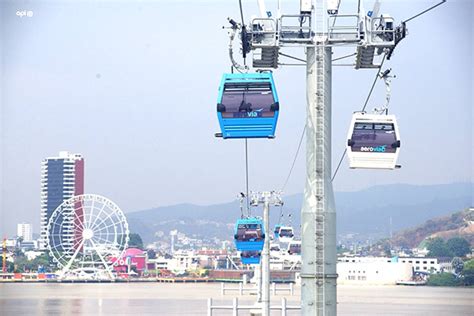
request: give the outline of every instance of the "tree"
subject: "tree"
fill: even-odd
[[[452,254],[443,239],[439,237],[435,237],[437,238],[430,239],[427,244],[427,248],[429,252],[428,255],[430,257],[452,257]]]
[[[457,257],[463,257],[470,253],[471,251],[470,243],[465,239],[461,237],[456,237],[449,239],[446,243],[446,245],[448,249],[452,254],[453,255]]]
[[[427,282],[427,285],[434,286],[455,286],[460,285],[460,281],[456,277],[456,276],[450,273],[446,273],[442,272],[444,273],[435,274],[430,276]]]
[[[452,261],[451,260],[451,264],[453,268],[456,275],[459,276],[459,275],[462,271],[464,267],[464,263],[461,258],[457,257],[454,257]]]
[[[31,269],[34,271],[38,271],[41,266],[41,270],[45,272],[52,272],[54,269],[54,265],[51,257],[48,252],[44,252],[39,256],[35,258],[31,261]]]
[[[461,273],[463,277],[464,281],[464,284],[468,286],[473,286],[474,284],[474,259],[472,259],[464,263],[464,267],[462,273]]]
[[[156,251],[153,249],[147,249],[147,253],[148,259],[156,259],[157,255],[156,256]]]
[[[137,248],[142,249],[144,248],[143,243],[141,236],[137,233],[130,233],[129,238],[130,238],[129,241],[128,246],[131,248]]]
[[[385,243],[383,246],[383,250],[385,254],[385,256],[390,257],[392,257],[392,253],[390,244],[389,243]]]
[[[7,273],[12,273],[14,272],[15,266],[13,262],[7,261]]]

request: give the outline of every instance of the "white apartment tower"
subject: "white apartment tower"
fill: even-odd
[[[17,237],[22,237],[23,239],[23,241],[31,241],[33,240],[32,233],[32,225],[27,223],[19,223],[21,224],[17,224]]]
[[[40,242],[39,248],[44,249],[47,247],[46,242],[47,225],[51,215],[58,206],[64,201],[76,195],[80,195],[84,193],[84,160],[81,154],[75,154],[65,151],[61,151],[58,157],[50,157],[43,160],[41,164],[41,219]],[[74,231],[62,233],[68,234],[72,242],[74,235]]]

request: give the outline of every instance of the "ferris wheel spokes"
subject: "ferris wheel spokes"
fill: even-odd
[[[114,262],[113,258],[120,258],[127,247],[129,238],[128,224],[123,213],[115,203],[98,195],[87,194],[73,197],[56,208],[48,223],[47,234],[48,248],[53,259],[61,270],[60,278],[78,278],[99,279],[103,278],[114,279],[112,266]]]

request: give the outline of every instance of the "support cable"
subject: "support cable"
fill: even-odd
[[[371,96],[375,86],[380,74],[380,69],[382,69],[384,63],[386,58],[387,54],[385,53],[382,60],[370,90],[363,106],[361,112],[364,112],[366,108]],[[332,182],[336,176],[344,158],[347,152],[347,146],[344,150],[343,154],[342,154],[337,167],[331,179]]]
[[[286,54],[279,52],[278,54],[285,57],[299,61],[303,62],[304,64],[302,65],[306,66],[306,60],[296,57]],[[356,53],[351,53],[353,54],[346,55],[332,59],[332,62],[340,60],[347,58],[352,57],[358,54]],[[284,65],[286,64],[281,64]],[[351,66],[353,66],[352,64]]]
[[[353,53],[348,55],[347,55],[335,58],[336,59],[332,59],[332,62],[347,58],[357,55],[357,53]]]
[[[236,28],[232,28],[231,32],[230,30],[229,50],[229,55],[231,62],[233,66],[239,73],[243,73],[247,71],[248,69],[244,61],[244,66],[239,65],[233,56],[233,45],[232,43],[235,37],[237,30]]]
[[[279,52],[278,53],[279,55],[289,58],[299,61],[303,62],[306,66],[306,60],[296,57],[286,54]]]
[[[244,20],[243,9],[242,2],[243,1],[239,0],[239,4],[241,19],[242,25],[244,25]]]
[[[239,0],[239,5],[241,18],[242,32],[241,41],[242,39],[242,45],[243,55],[244,63],[243,61],[244,67],[247,67],[246,62],[246,43],[243,42],[246,41],[246,29],[244,17],[243,12],[242,0]],[[248,197],[247,198],[248,200]]]
[[[370,98],[377,81],[378,78],[379,80],[380,69],[382,69],[384,63],[386,58],[387,54],[384,54],[383,58],[376,75],[375,77],[372,85],[361,112],[364,112],[368,104],[368,102]]]
[[[447,0],[442,0],[442,1],[431,7],[413,16],[408,19],[403,21],[405,23],[414,19],[424,14],[441,5],[445,3],[446,1]]]
[[[290,169],[283,186],[282,187],[281,191],[283,192],[290,178],[294,167],[300,150],[306,129],[306,123],[302,132],[296,152]]]
[[[246,202],[247,212],[247,216],[251,216],[250,206],[249,187],[249,172],[248,153],[248,140],[249,139],[245,138],[245,159],[246,179]]]
[[[345,148],[343,154],[342,154],[337,167],[331,179],[331,181],[333,181],[335,177],[336,176],[339,169],[345,156],[347,152],[347,148]]]
[[[283,205],[284,204],[280,205],[280,212],[278,220],[278,225],[280,225],[282,216],[283,216]]]
[[[338,3],[337,8],[337,12],[339,12],[339,10],[342,0],[339,0]],[[337,16],[337,14],[333,21],[332,28],[334,28],[336,22]]]

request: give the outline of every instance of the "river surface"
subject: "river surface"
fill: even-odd
[[[202,284],[132,283],[73,284],[55,283],[0,283],[0,315],[138,315],[207,315],[207,298],[213,298],[213,304],[224,305],[231,305],[236,292],[221,295],[219,283]],[[338,286],[338,315],[474,315],[474,288],[410,287],[399,286]],[[282,297],[286,297],[289,305],[299,305],[299,288],[295,287],[295,296],[279,294],[271,297],[272,305],[280,305]],[[249,305],[256,301],[254,295],[239,296],[239,304]],[[232,315],[231,311],[215,311],[212,315]],[[288,312],[288,315],[298,315],[299,311]],[[238,315],[249,315],[245,310]],[[227,287],[236,287],[236,284],[228,284]],[[276,310],[272,315],[281,315]]]

